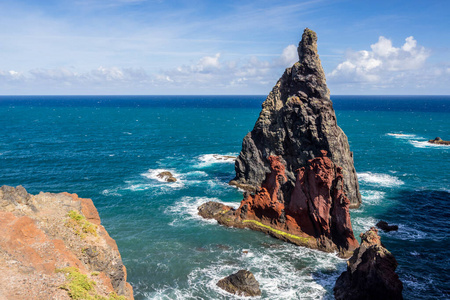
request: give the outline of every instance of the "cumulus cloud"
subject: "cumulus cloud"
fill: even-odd
[[[185,65],[169,70],[164,70],[159,74],[154,77],[154,84],[166,86],[192,86],[201,89],[206,87],[220,89],[235,88],[239,88],[252,86],[267,87],[271,87],[280,76],[284,68],[292,66],[298,59],[297,47],[293,45],[289,45],[284,49],[280,55],[268,60],[263,60],[255,56],[244,59],[234,60],[223,60],[220,52],[212,56],[205,56],[201,58],[196,62],[190,65]]]
[[[101,66],[96,69],[84,72],[78,72],[69,68],[41,69],[43,68],[33,69],[26,72],[11,71],[4,71],[0,70],[0,87],[3,90],[12,90],[16,89],[23,93],[41,93],[45,94],[62,93],[74,93],[78,94],[82,91],[87,90],[104,90],[105,95],[114,89],[133,86],[136,87],[151,83],[150,76],[142,69],[110,67],[103,67]]]
[[[351,82],[370,83],[391,82],[400,76],[404,77],[411,73],[422,68],[431,52],[422,46],[417,46],[417,42],[412,35],[405,39],[405,43],[400,47],[394,47],[392,41],[380,35],[378,42],[371,45],[371,51],[364,50],[348,53],[345,61],[341,63],[328,75],[329,79],[338,82]]]
[[[234,93],[266,93],[276,82],[286,67],[292,66],[298,59],[297,50],[294,45],[288,45],[279,55],[264,59],[254,56],[236,59],[225,59],[221,53],[206,55],[191,63],[153,73],[149,73],[141,68],[124,68],[113,66],[100,66],[92,70],[80,71],[72,67],[65,67],[49,69],[37,68],[25,72],[13,71],[0,71],[0,86],[5,90],[17,89],[24,93],[28,89],[31,93],[56,94],[67,93],[79,93],[83,91],[106,94],[113,93],[131,94],[130,93],[150,94],[154,93],[169,94],[176,92],[189,93],[227,94]]]

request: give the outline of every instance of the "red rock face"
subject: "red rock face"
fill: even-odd
[[[278,157],[272,156],[268,158],[272,172],[268,174],[259,192],[254,195],[248,194],[246,198],[242,202],[236,214],[238,215],[242,214],[247,216],[244,218],[255,219],[259,219],[268,220],[276,222],[283,215],[284,205],[282,202],[282,193],[280,193],[280,185],[286,181],[285,168]]]
[[[289,233],[317,238],[318,249],[329,251],[336,251],[348,253],[358,247],[358,243],[354,237],[349,214],[349,206],[350,202],[343,191],[343,178],[342,169],[336,166],[327,155],[327,151],[321,151],[322,156],[309,160],[307,166],[298,170],[295,185],[291,192],[283,192],[282,185],[287,182],[284,165],[278,157],[272,156],[268,158],[272,172],[267,175],[261,187],[260,191],[253,195],[248,194],[235,214],[242,219],[256,220]],[[283,199],[283,195],[290,195],[290,199]]]
[[[28,194],[24,188],[20,186],[16,188],[4,186],[0,188],[0,283],[0,299],[71,299],[67,291],[59,288],[68,282],[64,273],[57,271],[69,267],[74,267],[95,282],[95,289],[92,293],[105,298],[113,292],[130,299],[134,299],[132,287],[127,281],[127,274],[115,241],[109,235],[101,223],[99,215],[91,199],[79,198],[76,194],[62,193],[58,194],[44,193],[37,195]],[[68,215],[70,211],[75,211],[94,227],[94,232],[88,232],[84,233],[73,226],[72,220]],[[92,275],[94,271],[98,275]]]

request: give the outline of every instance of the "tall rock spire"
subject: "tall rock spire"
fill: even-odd
[[[317,51],[317,34],[306,27],[298,47],[299,60],[291,68],[287,68],[262,105],[262,109],[253,129],[243,140],[242,149],[235,163],[236,178],[229,183],[252,192],[257,191],[270,171],[269,156],[279,156],[285,165],[287,181],[281,186],[284,201],[288,201],[296,180],[295,171],[307,165],[308,160],[320,156],[322,150],[326,150],[333,163],[342,168],[344,183],[344,191],[350,201],[350,208],[359,207],[361,201],[352,152],[350,152],[347,138],[343,131],[338,127],[325,76]]]
[[[243,140],[242,149],[235,165],[236,178],[229,183],[247,190],[238,210],[219,203],[209,202],[199,207],[199,214],[206,218],[213,218],[223,225],[237,227],[246,227],[264,232],[295,244],[329,252],[337,252],[343,257],[349,257],[359,245],[353,233],[348,206],[359,207],[361,200],[352,156],[346,136],[337,125],[324,74],[317,51],[317,35],[311,30],[305,29],[298,49],[299,61],[285,71],[262,105],[262,109],[254,128]]]

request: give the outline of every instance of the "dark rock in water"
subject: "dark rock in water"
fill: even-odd
[[[440,137],[437,137],[433,140],[429,140],[428,142],[433,144],[446,145],[450,145],[450,141],[446,141],[441,139]]]
[[[236,177],[229,183],[245,190],[252,192],[258,191],[266,177],[266,173],[271,173],[269,157],[274,156],[281,158],[285,166],[286,181],[282,188],[283,200],[288,202],[296,181],[296,170],[306,166],[309,160],[321,156],[321,150],[325,150],[333,163],[342,168],[342,173],[344,181],[344,191],[350,201],[350,208],[360,207],[361,199],[356,173],[353,162],[353,155],[350,151],[347,138],[343,131],[337,126],[335,114],[326,83],[325,75],[317,51],[317,38],[316,33],[306,28],[298,47],[299,61],[285,71],[262,105],[262,109],[258,119],[252,131],[244,138],[241,151],[235,163]]]
[[[313,31],[306,29],[298,46],[299,62],[287,70],[264,102],[262,110],[253,130],[244,138],[242,150],[235,164],[236,178],[229,183],[247,190],[239,208],[235,211],[224,207],[220,204],[209,204],[200,208],[199,214],[217,220],[220,224],[237,227],[245,227],[264,232],[280,239],[299,245],[330,252],[339,252],[340,257],[349,257],[358,246],[351,225],[349,211],[352,201],[348,199],[350,193],[355,208],[360,205],[360,194],[352,157],[346,137],[336,123],[336,119],[317,52],[317,37]],[[215,212],[201,212],[213,208]]]
[[[156,176],[158,177],[165,180],[165,181],[170,182],[176,182],[177,180],[173,175],[172,173],[168,171],[165,171],[160,173]]]
[[[241,270],[236,273],[228,276],[224,278],[217,282],[217,286],[221,288],[230,293],[241,296],[261,296],[261,291],[259,287],[259,283],[251,272],[246,270]]]
[[[376,224],[376,228],[377,227],[381,229],[385,232],[396,231],[398,230],[398,226],[396,225],[390,225],[386,222],[384,221],[380,221]]]
[[[225,215],[225,213],[229,213],[227,214],[233,213],[234,209],[221,203],[210,201],[208,202],[203,204],[199,207],[198,208],[198,214],[204,218],[207,219],[219,219]]]
[[[343,272],[337,280],[334,289],[334,295],[336,300],[358,300],[362,299],[369,300],[377,300],[381,299],[392,300],[403,299],[402,295],[403,285],[395,271],[397,266],[397,262],[393,255],[382,245],[376,228],[373,227],[365,233],[361,235],[361,244],[359,248],[355,250],[353,256],[349,259],[348,264],[347,271]]]

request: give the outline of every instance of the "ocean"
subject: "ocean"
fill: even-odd
[[[234,177],[234,162],[222,155],[238,155],[243,137],[253,128],[265,96],[1,96],[0,101],[0,185],[23,185],[30,193],[67,191],[93,200],[108,232],[116,240],[137,299],[235,299],[215,286],[218,280],[241,269],[249,269],[260,283],[263,299],[333,299],[333,283],[346,268],[346,261],[334,255],[287,244],[259,232],[224,227],[211,220],[204,220],[197,215],[197,206],[210,200],[221,201],[238,207],[243,193],[226,183]],[[432,145],[425,142],[438,136],[450,140],[450,96],[332,96],[338,124],[348,137],[358,175],[363,202],[361,208],[350,211],[355,237],[381,220],[400,226],[398,232],[380,233],[382,242],[395,256],[399,264],[397,271],[403,283],[405,299],[450,299],[450,146]],[[155,175],[164,170],[171,171],[178,180],[174,183],[163,182]]]

